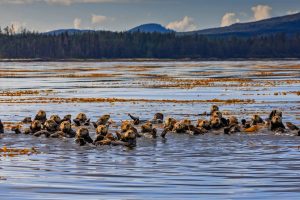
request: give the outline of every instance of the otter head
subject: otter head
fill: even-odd
[[[39,110],[35,117],[35,120],[40,120],[43,124],[46,120],[46,112],[43,110]]]
[[[42,126],[41,122],[37,120],[34,120],[31,124],[30,129],[36,131],[40,131]]]
[[[49,119],[51,120],[47,120],[44,125],[45,129],[50,132],[53,132],[57,131],[58,124],[53,120]]]
[[[107,114],[102,116],[101,117],[99,120],[102,121],[103,125],[105,125],[109,120],[111,116]]]
[[[96,130],[96,134],[105,136],[106,135],[108,134],[108,126],[104,125],[99,125]]]
[[[57,124],[60,124],[62,120],[61,119],[58,115],[52,115],[50,118],[50,120],[54,120]]]
[[[274,124],[281,124],[282,122],[282,118],[283,117],[279,116],[276,115],[272,117],[271,123]]]
[[[67,116],[66,114],[62,120],[63,121],[67,121],[71,122],[72,115],[68,114]]]
[[[68,121],[63,121],[60,125],[60,131],[65,132],[65,133],[70,132],[71,128],[71,123]]]
[[[219,107],[216,105],[212,105],[210,109],[211,113],[214,113],[215,111],[219,111]]]
[[[132,126],[131,122],[126,120],[124,121],[122,121],[121,126],[121,131],[124,132],[128,131]]]
[[[222,113],[219,111],[214,111],[211,116],[211,118],[217,118],[221,119],[222,117]]]
[[[128,130],[128,132],[127,130],[123,136],[125,139],[136,139],[136,133],[132,130]]]
[[[161,113],[157,113],[155,114],[153,119],[156,120],[158,120],[163,121],[164,119],[164,115]]]
[[[211,119],[211,122],[210,122],[213,127],[217,127],[221,125],[221,121],[220,118],[216,117],[215,117]]]
[[[76,117],[76,119],[82,122],[83,122],[87,121],[87,117],[85,113],[79,113]]]
[[[271,121],[274,116],[278,116],[282,117],[282,112],[278,110],[274,110],[270,113],[269,118]]]
[[[199,119],[197,122],[197,127],[199,127],[206,128],[210,126],[209,122],[206,120]]]

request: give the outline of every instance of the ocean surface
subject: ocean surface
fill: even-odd
[[[40,153],[27,156],[6,157],[0,154],[0,199],[128,199],[299,199],[300,189],[300,139],[295,132],[289,131],[283,134],[275,134],[267,130],[263,130],[250,134],[241,133],[233,135],[223,135],[221,131],[198,136],[186,134],[168,134],[166,139],[139,138],[136,148],[130,149],[123,147],[104,146],[100,147],[88,146],[80,147],[76,145],[73,139],[53,139],[15,134],[10,131],[10,125],[20,122],[24,117],[33,117],[38,110],[42,109],[46,111],[48,117],[53,114],[58,114],[62,117],[70,113],[74,118],[78,112],[85,112],[92,121],[104,114],[110,114],[114,125],[110,131],[114,132],[123,120],[128,120],[128,112],[143,119],[151,119],[156,112],[179,119],[190,118],[194,123],[197,119],[208,118],[202,113],[209,112],[210,106],[214,104],[218,105],[224,116],[235,116],[241,119],[250,119],[253,114],[259,114],[265,119],[274,108],[283,111],[283,121],[300,125],[300,62],[296,61],[187,62],[179,61],[144,61],[142,62],[0,62],[0,118],[6,125],[5,134],[0,137],[0,147],[23,148],[36,147]],[[91,135],[94,136],[94,131],[91,127]],[[163,131],[159,125],[158,130]]]

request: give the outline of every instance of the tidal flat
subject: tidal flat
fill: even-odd
[[[70,113],[74,118],[80,111],[85,113],[95,122],[102,114],[109,114],[114,122],[111,131],[117,130],[122,120],[128,120],[128,112],[145,120],[152,118],[155,113],[160,112],[177,119],[190,118],[194,124],[198,119],[208,118],[204,113],[209,111],[211,105],[217,104],[225,117],[235,116],[239,119],[250,119],[254,113],[266,118],[272,110],[277,109],[283,111],[283,121],[300,125],[300,61],[288,61],[165,61],[121,62],[0,62],[0,118],[5,124],[5,134],[0,137],[0,147],[37,149],[39,153],[29,155],[7,156],[0,155],[0,199],[7,199],[173,199],[275,199],[279,198],[298,199],[300,190],[300,138],[290,131],[283,134],[275,134],[268,130],[264,130],[249,134],[241,133],[228,136],[219,132],[196,136],[185,134],[168,134],[167,139],[138,138],[136,148],[79,146],[71,139],[60,140],[26,135],[16,135],[10,131],[11,126],[28,117],[33,117],[39,109],[46,110],[48,116],[58,114],[62,117]],[[158,131],[162,132],[162,127],[158,126]],[[91,129],[91,136],[95,134]]]

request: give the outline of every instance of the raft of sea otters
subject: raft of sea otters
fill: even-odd
[[[298,127],[290,122],[287,122],[285,127],[282,121],[282,112],[274,109],[265,120],[258,115],[253,115],[250,120],[243,119],[240,121],[235,117],[231,115],[228,119],[224,118],[218,106],[213,105],[208,115],[210,120],[200,119],[194,124],[188,119],[184,119],[179,121],[173,118],[169,117],[165,119],[163,113],[156,113],[152,120],[140,120],[140,118],[128,114],[131,120],[122,121],[120,131],[116,131],[115,134],[108,131],[112,122],[110,120],[110,115],[103,115],[95,122],[91,122],[84,113],[80,113],[72,121],[71,115],[67,115],[62,119],[57,115],[53,115],[48,119],[45,111],[41,110],[37,113],[33,120],[29,117],[27,117],[19,124],[11,128],[11,131],[17,134],[21,134],[32,135],[38,137],[43,136],[51,138],[75,138],[75,142],[81,146],[85,145],[88,143],[96,146],[101,145],[121,145],[129,147],[133,147],[136,146],[136,141],[138,137],[146,137],[157,138],[157,130],[154,126],[163,126],[163,130],[160,136],[165,139],[168,133],[188,134],[199,135],[208,133],[214,130],[223,130],[223,134],[233,134],[239,132],[255,132],[263,128],[268,129],[273,132],[282,133],[289,131],[294,132],[296,136],[300,136],[300,132]],[[93,140],[88,132],[92,126],[96,131],[96,135]],[[0,134],[4,134],[4,126],[0,119]],[[28,124],[29,128],[23,128],[23,124]]]

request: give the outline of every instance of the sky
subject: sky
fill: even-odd
[[[158,23],[168,28],[178,31],[189,31],[230,25],[234,23],[256,21],[272,17],[296,13],[300,11],[300,0],[0,0],[0,26],[3,27],[13,24],[15,28],[20,31],[21,27],[36,31],[41,32],[65,28],[88,29],[99,30],[125,31],[144,23]]]

